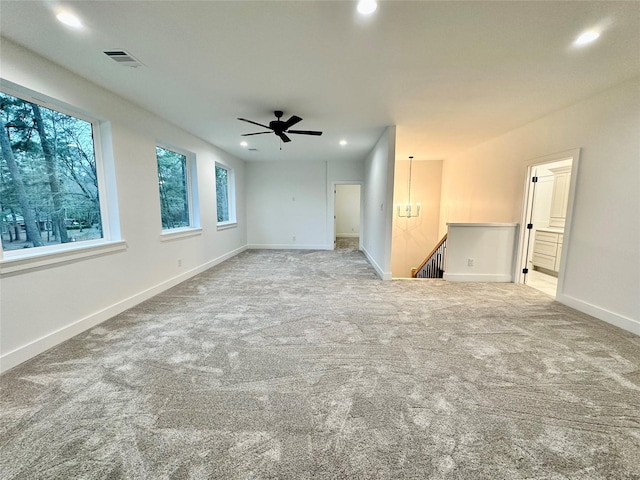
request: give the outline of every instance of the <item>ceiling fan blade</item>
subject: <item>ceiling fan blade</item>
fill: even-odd
[[[295,115],[293,115],[286,122],[285,121],[283,126],[285,131],[289,129],[289,128],[302,121],[302,118]]]
[[[318,136],[322,135],[323,132],[319,131],[298,130],[297,130],[290,130],[286,133],[296,134],[311,135]]]
[[[281,133],[276,132],[276,136],[277,134],[282,140],[282,141],[286,143],[291,141],[291,139],[283,132],[279,132]]]
[[[264,128],[265,128],[269,129],[270,127],[253,121],[251,120],[246,119],[242,118],[238,118],[238,120],[246,122],[260,126]]]
[[[273,133],[272,131],[266,131],[264,132],[260,132],[244,134],[241,134],[241,136],[248,136],[264,134]]]

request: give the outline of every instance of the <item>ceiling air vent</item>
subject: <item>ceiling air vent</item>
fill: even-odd
[[[109,57],[119,64],[125,66],[136,68],[143,65],[142,63],[134,57],[128,53],[122,50],[113,50],[103,52]]]

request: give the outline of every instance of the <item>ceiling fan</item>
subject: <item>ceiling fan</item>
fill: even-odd
[[[318,136],[322,135],[322,131],[300,130],[290,130],[291,127],[302,121],[301,117],[294,115],[287,120],[282,122],[283,111],[276,110],[274,113],[277,119],[270,122],[268,126],[254,121],[242,118],[237,118],[239,120],[263,127],[269,129],[269,131],[264,131],[252,133],[244,134],[241,136],[250,136],[270,133],[274,133],[284,142],[290,142],[291,140],[286,134],[292,134],[311,135]]]

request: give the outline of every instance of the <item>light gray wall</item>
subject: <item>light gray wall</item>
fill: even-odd
[[[396,126],[391,126],[386,128],[364,163],[364,206],[362,231],[363,235],[363,251],[381,278],[388,280],[392,279],[391,266],[391,259],[393,200],[395,154]]]
[[[4,39],[2,43],[2,77],[6,80],[41,93],[80,109],[109,122],[112,139],[102,138],[112,148],[122,239],[126,241],[126,250],[115,253],[0,277],[0,342],[1,368],[6,369],[100,322],[218,262],[246,248],[245,185],[245,167],[243,162],[121,98]],[[196,153],[202,233],[193,237],[162,241],[155,150],[156,140]],[[236,175],[237,211],[238,227],[217,231],[214,165],[216,161],[232,167]]]
[[[302,160],[296,161],[247,162],[246,174],[248,241],[249,248],[333,249],[333,185],[337,182],[353,181],[362,182],[363,162],[338,162],[332,161],[312,162]]]
[[[246,188],[250,194],[247,199],[248,245],[252,248],[326,249],[327,228],[326,223],[327,199],[326,162],[294,162],[274,161],[270,162],[248,162],[247,167]]]

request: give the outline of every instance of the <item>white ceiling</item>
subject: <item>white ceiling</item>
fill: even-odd
[[[355,2],[339,1],[0,1],[0,34],[159,115],[231,153],[246,160],[294,159],[298,160],[361,159],[370,151],[385,125],[397,125],[397,157],[440,160],[640,74],[640,2],[544,1],[534,2],[382,1],[372,18],[357,15]],[[281,150],[276,135],[247,137],[255,152],[240,147],[241,134],[262,130],[235,119],[242,116],[264,124],[272,120],[275,108],[305,119],[294,128],[325,131],[322,137],[294,136]],[[137,69],[120,66],[101,52],[123,48],[145,64]],[[76,13],[87,27],[77,32],[57,22],[53,13],[62,6]],[[602,28],[601,40],[580,50],[571,46],[573,39],[583,30],[593,27]],[[349,142],[344,148],[337,143],[343,138]]]

